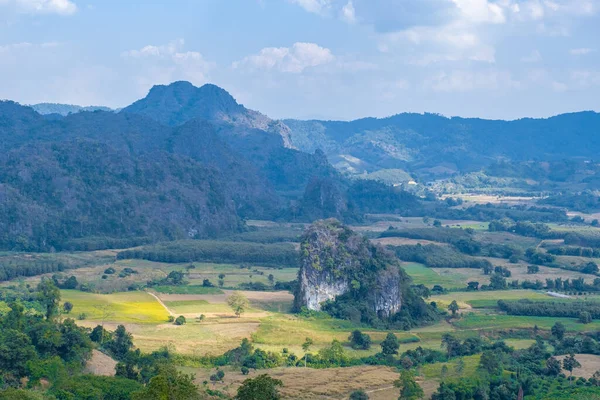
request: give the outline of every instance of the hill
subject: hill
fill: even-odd
[[[80,112],[84,112],[105,111],[110,112],[115,111],[110,108],[102,106],[82,106],[66,104],[48,103],[39,103],[39,104],[30,105],[35,111],[42,115],[47,115],[56,114],[64,116]]]
[[[375,171],[399,169],[418,172],[421,176],[434,177],[476,171],[498,160],[507,160],[518,162],[536,159],[546,161],[579,158],[593,159],[600,149],[600,114],[591,111],[561,115],[546,119],[524,119],[512,121],[489,120],[457,117],[449,118],[435,114],[400,114],[386,118],[366,118],[348,122],[336,121],[310,121],[288,120],[283,121],[291,130],[291,143],[305,152],[321,148],[337,168],[355,174],[370,173]]]

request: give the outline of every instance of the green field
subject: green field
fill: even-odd
[[[492,314],[484,314],[468,313],[452,323],[456,328],[463,329],[506,329],[525,328],[529,329],[537,326],[539,329],[548,330],[557,322],[562,322],[569,331],[585,332],[590,331],[596,331],[600,329],[600,321],[594,321],[588,324],[579,323],[577,319],[573,318],[540,317],[500,315]]]
[[[480,307],[484,304],[495,306],[498,300],[518,300],[522,299],[541,300],[550,300],[554,299],[544,293],[531,290],[507,290],[505,291],[483,291],[457,292],[436,296],[432,296],[429,300],[437,302],[439,307],[446,307],[454,300],[456,300],[462,308]]]
[[[156,286],[152,288],[156,292],[168,294],[193,294],[197,295],[212,294],[222,294],[223,292],[221,289],[213,287],[206,287],[198,285],[188,285],[184,286]]]
[[[160,305],[158,301],[149,294],[144,292],[131,292],[108,294],[96,294],[70,290],[61,291],[62,302],[70,302],[74,305],[71,315],[78,316],[82,313],[86,315],[86,320],[98,321],[102,320],[103,314],[105,322],[109,322],[151,324],[161,323],[167,321],[168,315],[167,311]]]
[[[402,267],[413,280],[414,285],[422,284],[428,287],[432,287],[434,285],[440,285],[446,288],[452,289],[455,288],[460,288],[464,287],[463,281],[462,277],[452,276],[443,276],[434,270],[419,263],[410,263],[402,263]]]

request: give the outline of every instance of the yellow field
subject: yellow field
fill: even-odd
[[[144,292],[131,292],[108,294],[100,294],[88,293],[71,290],[61,290],[62,302],[71,302],[74,306],[70,316],[76,317],[83,313],[86,317],[86,321],[101,321],[104,314],[104,320],[110,322],[136,323],[143,324],[155,324],[167,321],[169,313],[152,296]]]

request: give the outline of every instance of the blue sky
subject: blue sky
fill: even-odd
[[[600,0],[117,0],[0,0],[0,99],[10,99],[24,103],[51,102],[122,107],[144,96],[152,85],[187,79],[198,86],[208,82],[224,87],[245,105],[273,117],[352,119],[367,116],[385,116],[407,111],[490,118],[544,117],[564,112],[600,109]]]

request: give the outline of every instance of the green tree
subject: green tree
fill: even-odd
[[[566,332],[566,328],[565,327],[562,323],[558,322],[557,322],[552,326],[551,331],[552,334],[556,339],[561,340],[563,339]]]
[[[364,334],[359,330],[354,330],[351,334],[349,338],[350,344],[353,349],[368,350],[371,346],[371,338],[368,334]]]
[[[66,314],[68,314],[72,311],[73,307],[73,305],[72,303],[67,301],[63,305],[63,309]]]
[[[126,329],[123,325],[119,325],[115,331],[111,342],[107,343],[106,347],[108,348],[117,360],[122,360],[133,347],[133,341],[132,336]]]
[[[145,388],[133,394],[132,400],[148,400],[152,399],[161,400],[199,400],[203,398],[200,394],[194,382],[193,376],[181,373],[175,367],[168,365],[164,365],[159,368],[159,373],[151,379]]]
[[[47,319],[51,319],[57,314],[61,296],[59,288],[55,285],[53,281],[49,279],[42,279],[37,288],[38,294],[38,301],[41,303],[45,310],[45,315]]]
[[[224,280],[226,276],[224,273],[220,273],[218,277],[218,283],[219,287],[223,287],[225,282]]]
[[[553,357],[551,357],[546,360],[546,366],[545,371],[546,375],[557,377],[560,374],[562,369],[560,361]]]
[[[380,345],[382,349],[382,354],[386,355],[386,356],[398,354],[398,351],[400,346],[397,337],[391,332],[389,332],[384,340],[385,341],[382,341]]]
[[[448,309],[452,312],[452,316],[454,317],[458,311],[460,307],[456,301],[457,300],[453,300],[448,307]]]
[[[416,382],[415,377],[412,371],[408,370],[401,371],[400,380],[395,381],[394,385],[400,389],[400,393],[399,400],[414,400],[423,398],[424,394],[423,390],[420,385]]]
[[[461,356],[457,362],[456,367],[455,365],[455,370],[458,375],[462,375],[463,372],[465,367],[465,362],[463,358]]]
[[[487,372],[490,376],[495,376],[499,375],[502,371],[502,365],[501,360],[498,354],[493,351],[489,350],[483,352],[481,356],[478,368],[483,371]]]
[[[264,374],[252,379],[246,379],[238,389],[235,399],[238,400],[277,400],[281,398],[278,387],[283,386],[283,382],[280,380],[272,378],[265,374]]]
[[[5,329],[0,334],[0,371],[12,373],[19,378],[26,375],[26,364],[30,361],[35,359],[37,355],[29,337],[22,332],[12,329]]]
[[[361,390],[354,390],[350,395],[349,400],[369,400],[369,396],[368,395],[365,391]]]
[[[434,400],[456,400],[456,395],[454,391],[444,382],[441,382],[439,386],[437,391],[432,395],[431,399]]]
[[[236,291],[232,295],[231,294],[227,300],[228,305],[232,308],[236,316],[240,317],[246,311],[249,306],[249,302],[247,298],[240,292]]]
[[[304,358],[305,364],[305,368],[307,365],[307,360],[308,352],[310,348],[313,344],[313,340],[311,338],[307,337],[302,345],[302,348],[305,353]]]
[[[570,375],[569,379],[572,381],[573,370],[579,368],[581,368],[581,365],[575,357],[573,353],[570,353],[563,361],[563,366],[565,370],[569,371]]]
[[[180,316],[176,318],[174,322],[176,326],[177,325],[180,326],[186,324],[186,318],[184,316]]]
[[[588,324],[592,322],[592,317],[589,311],[582,311],[579,315],[579,322],[580,322],[584,324]]]

